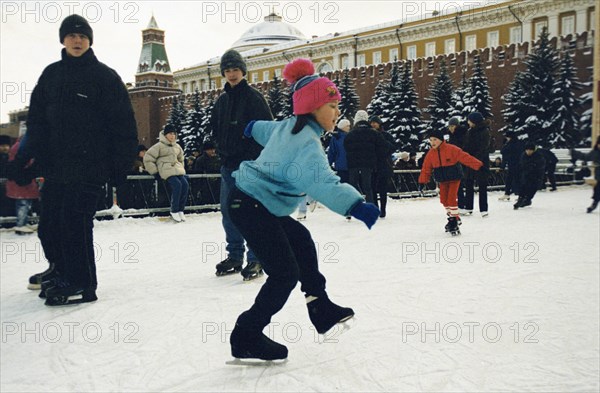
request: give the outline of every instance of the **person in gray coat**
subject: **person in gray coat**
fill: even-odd
[[[174,221],[179,222],[185,221],[184,210],[188,196],[189,184],[185,175],[184,159],[183,150],[177,142],[177,136],[175,127],[167,123],[164,130],[159,135],[159,142],[154,145],[148,150],[144,156],[144,165],[149,174],[153,175],[158,174],[162,180],[166,180],[171,188],[171,216]]]

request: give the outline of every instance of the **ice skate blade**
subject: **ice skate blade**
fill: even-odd
[[[35,284],[29,283],[27,287],[27,289],[32,290],[41,290],[41,284]]]
[[[357,321],[355,316],[351,315],[342,320],[334,325],[334,326],[324,333],[319,333],[316,337],[319,344],[338,343],[340,335],[341,335],[351,329],[356,325]]]
[[[95,302],[98,298],[95,296],[87,298],[84,295],[80,294],[79,295],[69,296],[59,296],[48,298],[46,298],[45,305],[53,307],[56,306],[61,306],[74,305],[91,302]]]
[[[242,269],[241,266],[239,269],[235,269],[227,271],[218,271],[214,274],[219,277],[222,276],[226,276],[239,273]]]
[[[224,362],[226,365],[239,366],[267,367],[284,366],[288,361],[288,359],[269,360],[255,359],[246,359],[234,358],[234,360]]]
[[[246,282],[255,280],[260,277],[263,276],[264,272],[260,271],[262,272],[246,277],[243,277],[243,281]]]

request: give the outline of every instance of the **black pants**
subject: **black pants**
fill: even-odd
[[[519,196],[524,199],[527,200],[527,199],[532,200],[537,192],[539,185],[537,182],[527,182],[525,183],[521,183],[521,187]]]
[[[387,195],[390,178],[391,176],[377,174],[374,176],[373,187],[374,198],[374,202],[380,209],[381,213],[385,216],[386,212],[387,200]]]
[[[551,189],[556,189],[556,179],[555,175],[556,169],[556,164],[551,164],[546,167],[546,175],[551,187]],[[542,182],[542,189],[546,189],[546,185],[544,180],[544,182]]]
[[[252,307],[240,315],[237,322],[242,328],[259,331],[269,324],[272,316],[282,308],[299,280],[301,284],[301,290],[308,295],[319,297],[325,295],[325,277],[319,272],[316,247],[308,230],[301,224],[289,216],[277,217],[270,213],[261,203],[245,194],[235,187],[230,194],[228,204],[231,219],[261,262],[264,270],[268,276],[266,281],[261,288]]]
[[[516,170],[512,169],[507,169],[505,179],[505,195],[511,195],[511,193],[518,195],[520,193],[519,174]]]
[[[597,202],[600,202],[600,180],[598,180],[597,179],[596,184],[593,189],[593,194],[592,199]],[[600,170],[600,168],[595,169],[598,170]]]
[[[369,168],[349,168],[349,180],[351,185],[361,193],[365,196],[366,202],[374,203],[374,199],[372,185],[373,169]]]
[[[60,275],[71,284],[96,290],[97,286],[96,268],[93,241],[93,219],[102,190],[102,186],[91,184],[62,184],[46,180],[41,192],[42,208],[38,230],[38,234],[46,257],[50,263],[54,264]]]
[[[479,188],[478,192],[479,196],[479,208],[480,212],[488,212],[487,189],[487,176],[477,173],[475,175],[475,179],[469,179],[463,180],[465,187],[465,210],[473,210],[474,202],[474,184],[476,179]]]

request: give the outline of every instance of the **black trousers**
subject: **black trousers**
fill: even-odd
[[[325,278],[318,270],[317,250],[309,232],[304,226],[289,216],[277,217],[272,214],[259,202],[235,188],[230,193],[228,204],[231,219],[261,262],[264,270],[268,276],[266,281],[261,288],[251,308],[240,315],[237,322],[241,327],[251,330],[260,331],[269,324],[272,316],[282,308],[299,280],[301,284],[301,290],[308,295],[319,297],[325,295]]]
[[[381,213],[385,215],[386,211],[387,201],[387,194],[390,180],[391,176],[383,174],[376,173],[373,179],[373,184],[374,202],[380,209]]]
[[[39,222],[38,233],[45,255],[49,262],[54,264],[56,269],[63,278],[71,284],[96,290],[97,284],[95,258],[93,242],[93,218],[100,198],[102,194],[102,187],[94,184],[62,184],[47,180],[44,184],[41,193],[42,208]]]
[[[366,202],[375,203],[374,199],[372,179],[373,175],[373,170],[370,168],[349,168],[349,181],[352,186],[358,191],[365,196]]]
[[[473,210],[474,202],[474,184],[476,179],[479,188],[478,192],[479,196],[479,208],[480,212],[488,212],[487,189],[487,176],[477,173],[475,175],[475,179],[467,179],[463,180],[465,187],[465,210]]]
[[[593,189],[593,194],[592,199],[597,202],[600,202],[600,180],[598,180],[597,179],[596,184]],[[600,168],[595,169],[598,170],[600,170]]]
[[[539,184],[537,182],[533,182],[533,183],[528,182],[526,183],[521,183],[521,192],[519,195],[521,198],[526,199],[532,200],[537,192],[539,188]]]

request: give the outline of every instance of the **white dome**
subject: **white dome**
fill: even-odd
[[[251,28],[247,31],[230,47],[240,52],[252,49],[269,47],[275,45],[297,40],[306,40],[306,38],[300,30],[286,23],[282,22],[282,17],[272,13],[266,17],[263,22]]]

